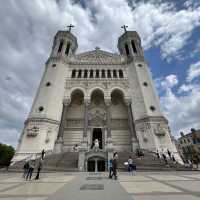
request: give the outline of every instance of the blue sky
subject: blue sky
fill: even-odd
[[[173,135],[177,137],[180,131],[188,132],[192,128],[200,128],[199,118],[200,120],[200,48],[200,4],[199,0],[148,0],[144,1],[128,0],[44,0],[34,0],[30,1],[24,0],[7,0],[2,3],[0,9],[0,16],[2,20],[0,30],[0,41],[1,45],[0,54],[0,127],[0,141],[9,144],[16,146],[18,140],[23,128],[23,124],[27,117],[44,69],[44,64],[50,54],[53,38],[57,30],[61,30],[66,29],[66,26],[71,23],[75,25],[73,32],[77,37],[79,46],[78,53],[81,52],[91,50],[98,46],[105,50],[112,52],[118,52],[117,47],[117,39],[124,32],[120,27],[124,24],[128,25],[128,30],[136,30],[141,37],[146,59],[149,63],[153,78],[160,97],[161,104],[164,115],[168,118]]]

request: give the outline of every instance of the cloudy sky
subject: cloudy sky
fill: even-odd
[[[81,52],[93,49],[98,46],[105,50],[113,52],[117,52],[117,38],[122,34],[121,25],[125,24],[129,26],[128,30],[136,30],[140,35],[142,39],[142,44],[145,51],[145,56],[149,63],[157,89],[159,93],[162,108],[165,115],[169,120],[173,135],[177,137],[180,131],[188,132],[191,127],[200,128],[200,36],[200,4],[199,0],[148,0],[145,1],[133,0],[24,0],[0,0],[1,4],[0,9],[0,16],[1,20],[0,31],[0,42],[1,46],[0,51],[0,142],[6,143],[16,146],[20,134],[22,130],[24,121],[27,117],[43,71],[45,62],[50,54],[53,38],[57,30],[61,30],[66,29],[66,26],[71,23],[75,25],[73,32],[77,37],[79,46],[78,52]]]

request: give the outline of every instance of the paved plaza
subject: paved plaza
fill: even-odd
[[[109,200],[133,200],[131,199],[140,200],[183,200],[200,200],[200,172],[138,172],[136,176],[129,176],[128,173],[120,173],[118,181],[107,179],[107,173],[80,173],[58,172],[56,173],[42,173],[40,180],[25,181],[20,173],[0,173],[0,200],[72,200],[70,199],[77,200]]]

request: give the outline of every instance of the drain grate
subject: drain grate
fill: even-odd
[[[81,186],[80,189],[81,190],[104,190],[104,185],[102,184],[85,184]]]
[[[102,177],[87,177],[86,180],[102,180]]]

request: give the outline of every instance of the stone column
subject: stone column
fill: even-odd
[[[132,115],[131,100],[130,102],[129,100],[125,102],[127,106],[128,116],[128,122],[131,135],[132,151],[134,152],[138,147],[138,143],[135,129],[133,115]]]
[[[90,101],[89,100],[85,100],[84,104],[85,103],[84,119],[84,125],[83,138],[86,139],[87,137],[88,123],[88,108],[90,104]]]
[[[57,153],[63,152],[62,151],[63,141],[64,129],[67,111],[67,107],[68,107],[70,103],[70,99],[64,99],[63,102],[63,107],[61,119],[57,138],[55,145],[54,151]]]
[[[106,101],[105,99],[106,109],[106,116],[107,132],[107,147],[108,151],[112,151],[112,142],[111,127],[111,99],[107,99]]]

